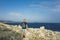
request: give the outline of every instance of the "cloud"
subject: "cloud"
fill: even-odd
[[[47,22],[50,21],[50,22],[60,22],[59,20],[60,20],[60,1],[42,1],[42,2],[34,2],[28,7],[33,10],[32,11],[34,10],[35,11],[36,10],[38,15],[39,14],[40,15],[37,21],[39,20],[43,22],[44,21],[44,22]],[[41,16],[42,15],[42,16]],[[41,17],[41,18],[40,18]],[[40,19],[39,18],[40,18]]]
[[[57,1],[55,0],[53,1],[45,1],[39,2],[41,1],[37,2],[32,2],[32,4],[28,7],[32,8],[42,11],[46,12],[55,13],[60,13],[60,1],[58,0]]]
[[[22,17],[23,15],[19,13],[16,13],[12,12],[8,14],[9,16],[18,17]]]
[[[7,20],[18,21],[22,20],[22,19],[24,16],[20,13],[11,12],[7,14],[6,17]]]
[[[12,12],[11,12],[7,14],[6,18],[7,20],[18,21],[22,21],[23,19],[27,19],[28,22],[33,22],[34,21],[34,17],[32,15],[20,13]]]
[[[56,5],[56,7],[51,10],[55,11],[53,12],[60,13],[60,5]]]
[[[52,2],[52,1],[47,2],[47,1],[43,1],[43,2],[36,2],[29,5],[29,7],[28,8],[30,8],[30,11],[28,13],[31,11],[31,13],[33,13],[34,15],[31,15],[31,14],[16,13],[16,12],[12,12],[8,14],[8,17],[10,20],[23,20],[25,18],[27,19],[27,21],[31,21],[32,23],[34,21],[36,22],[36,21],[39,21],[39,20],[42,22],[44,21],[44,22],[47,22],[47,21],[54,21],[54,20],[56,21],[56,20],[60,20],[59,17],[60,17],[59,13],[60,13],[60,3],[55,1],[55,2],[54,1]],[[37,14],[34,14],[34,13],[37,13]],[[29,10],[29,9],[28,10]],[[39,15],[38,15],[39,14]],[[54,15],[54,16],[53,15]],[[36,17],[37,16],[37,17]],[[37,18],[37,19],[36,18]]]

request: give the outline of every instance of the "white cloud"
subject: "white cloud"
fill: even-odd
[[[10,12],[12,13],[8,13],[6,17],[7,20],[18,21],[22,20],[24,16],[25,15],[23,15],[20,13]]]
[[[6,18],[7,20],[18,21],[22,21],[23,19],[27,19],[27,21],[31,20],[30,21],[32,20],[33,22],[34,16],[33,18],[29,16],[31,16],[32,15],[28,15],[20,13],[11,12],[7,14]]]
[[[57,6],[53,9],[51,9],[55,12],[60,13],[60,5],[55,5]]]
[[[42,2],[34,2],[28,7],[32,8],[37,9],[41,11],[54,13],[60,13],[60,1],[50,1],[48,2],[44,1]]]
[[[9,16],[18,17],[22,16],[22,14],[18,13],[17,13],[12,12],[8,14]]]
[[[60,1],[59,2],[56,2],[56,1],[52,2],[49,3],[45,1],[45,3],[44,2],[43,3],[40,2],[40,3],[34,3],[29,6],[30,7],[30,9],[33,9],[36,10],[42,14],[43,14],[42,17],[41,17],[41,15],[39,17],[41,17],[40,19],[38,19],[37,21],[40,20],[40,21],[44,21],[47,22],[48,21],[56,22],[57,21],[60,22],[59,20],[60,20]],[[38,13],[37,14],[38,14]],[[42,17],[43,17],[43,18]],[[47,18],[48,17],[48,18]]]
[[[60,13],[60,3],[57,2],[54,2],[54,3],[53,2],[52,3],[50,2],[49,4],[48,2],[41,2],[41,3],[40,2],[36,4],[35,3],[32,3],[31,5],[30,4],[28,8],[30,8],[30,10],[27,12],[26,13],[29,13],[31,11],[34,15],[31,14],[22,14],[22,13],[11,12],[7,14],[7,19],[9,19],[9,20],[17,20],[18,22],[19,20],[23,20],[25,18],[27,19],[27,21],[33,22],[33,21],[41,21],[42,22],[44,21],[47,22],[47,21],[59,20],[60,15],[57,15],[58,13]],[[36,13],[39,14],[37,18],[36,15],[34,13],[36,9]],[[55,6],[53,6],[53,3]],[[44,14],[44,13],[46,13]],[[34,12],[33,11],[34,11]],[[39,14],[40,13],[40,14]],[[40,15],[41,14],[41,15]],[[53,15],[54,15],[54,16]]]

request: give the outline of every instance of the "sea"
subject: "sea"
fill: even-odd
[[[30,28],[40,28],[41,26],[45,26],[45,29],[47,29],[55,31],[60,31],[60,23],[27,23],[29,29]],[[15,25],[21,25],[23,28],[23,23],[6,23],[4,24]]]

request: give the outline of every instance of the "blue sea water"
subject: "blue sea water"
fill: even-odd
[[[56,31],[60,31],[60,23],[28,23],[28,27],[31,28],[40,28],[41,26],[45,26],[45,28],[51,30]],[[24,23],[7,23],[5,24],[14,25],[19,25],[24,26],[22,24]]]

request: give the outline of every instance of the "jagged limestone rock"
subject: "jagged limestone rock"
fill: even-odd
[[[9,25],[1,23],[0,24],[0,40],[23,40],[23,34],[22,29],[21,29],[18,27],[16,27]]]
[[[23,31],[21,30],[23,30],[21,26],[20,25],[18,26],[9,25],[1,23],[0,24],[0,40],[60,40],[60,32],[49,30],[45,29],[45,27],[43,26],[39,28],[29,28],[25,29],[25,39],[23,36]]]
[[[26,28],[26,34],[24,39],[26,40],[28,39],[29,40],[60,40],[60,32],[57,33],[57,32],[45,29],[45,27],[43,25],[40,29],[30,28],[28,28],[28,31]],[[25,38],[26,38],[27,39],[25,39]]]
[[[19,28],[22,29],[22,26],[18,25]]]
[[[43,26],[39,28],[41,29],[39,30],[42,30],[46,28]]]

